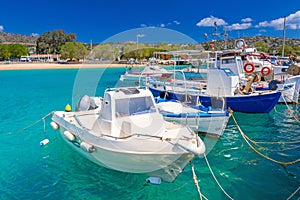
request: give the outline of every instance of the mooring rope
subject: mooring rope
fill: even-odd
[[[293,114],[293,111],[288,105],[285,99],[286,98],[281,98],[283,99],[285,104],[289,111],[291,115],[296,121],[300,123],[299,117],[298,119],[297,116],[295,116],[294,112]]]
[[[300,187],[299,187],[286,199],[289,200],[300,190]]]
[[[280,164],[284,166],[284,167],[288,165],[296,164],[296,163],[300,162],[300,159],[294,160],[296,161],[285,162],[279,161],[269,157],[265,155],[252,146],[249,141],[251,140],[247,139],[248,138],[242,130],[238,124],[232,112],[232,117],[240,133],[245,141],[252,150],[263,157],[269,160],[278,164]]]
[[[215,181],[224,194],[230,199],[233,200],[233,199],[224,189],[220,184],[216,177],[215,176],[212,170],[207,158],[205,153],[204,152],[204,157],[208,167]]]
[[[24,131],[34,126],[40,122],[43,121],[44,125],[44,133],[46,132],[46,128],[45,119],[52,115],[54,113],[53,111],[49,113],[38,120],[28,125],[23,128],[19,129],[18,130],[4,133],[2,134],[8,134],[19,133]]]
[[[194,168],[194,164],[192,162],[192,170],[194,183],[197,188],[197,189],[199,196],[200,200],[202,200],[202,197],[207,200],[207,199],[201,192],[199,184],[197,178]]]
[[[255,141],[247,136],[248,135],[244,134],[247,140],[248,140],[254,144],[262,148],[266,149],[268,149],[264,147],[259,145],[260,144],[295,144],[300,143],[300,140],[290,141],[283,141],[285,142],[279,141],[280,142],[274,141],[269,142],[263,141]]]

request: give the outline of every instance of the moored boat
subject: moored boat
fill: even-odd
[[[230,116],[228,110],[224,109],[224,106],[218,107],[220,108],[205,107],[202,105],[196,105],[196,106],[180,103],[182,102],[161,98],[156,98],[156,102],[160,112],[164,117],[167,121],[181,123],[189,126],[193,130],[198,133],[204,133],[217,138],[221,137],[226,127],[228,120]]]
[[[157,65],[151,65],[153,64],[149,65],[148,65],[143,68],[137,67],[131,67],[124,73],[126,74],[121,75],[120,78],[121,81],[133,81],[138,82],[141,78],[144,79],[150,75],[155,77],[156,78],[165,78],[171,75],[172,73],[172,72]]]
[[[244,88],[240,88],[240,78],[235,74],[228,68],[212,68],[208,70],[208,78],[207,85],[205,90],[202,88],[196,89],[184,87],[180,87],[175,85],[167,84],[157,81],[152,83],[149,87],[152,92],[154,96],[159,96],[163,92],[167,92],[170,97],[183,102],[186,97],[190,98],[191,103],[195,105],[200,102],[203,106],[215,106],[220,100],[220,98],[225,100],[226,107],[238,112],[253,113],[268,113],[273,109],[281,95],[281,91],[248,91],[244,92]]]
[[[172,182],[183,169],[194,157],[204,153],[205,147],[202,141],[189,127],[178,124],[165,121],[156,106],[152,94],[148,89],[142,88],[119,88],[117,89],[107,89],[104,94],[104,98],[101,98],[100,104],[90,109],[90,103],[87,98],[83,101],[83,105],[79,103],[77,111],[72,112],[60,111],[54,112],[52,119],[59,129],[63,139],[74,149],[90,160],[98,164],[107,168],[119,171],[133,173],[143,173],[161,178],[166,181]]]

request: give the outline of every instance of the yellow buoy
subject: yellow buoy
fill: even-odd
[[[71,110],[71,108],[70,104],[68,104],[65,106],[65,110],[66,112],[70,112]]]

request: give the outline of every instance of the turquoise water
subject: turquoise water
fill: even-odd
[[[84,158],[64,143],[56,131],[49,126],[50,118],[45,119],[45,133],[42,120],[34,126],[27,129],[25,127],[32,124],[50,112],[56,110],[63,110],[66,104],[70,103],[86,89],[88,93],[94,92],[101,96],[105,88],[114,86],[120,74],[124,73],[125,68],[104,70],[96,69],[86,71],[86,81],[81,88],[83,91],[73,90],[74,83],[81,85],[78,81],[78,70],[37,70],[15,71],[0,71],[1,102],[2,108],[0,114],[0,158],[1,162],[0,179],[0,199],[114,199],[200,199],[192,177],[191,165],[188,165],[183,173],[179,175],[173,184],[164,182],[160,185],[145,185],[146,176],[142,174],[131,174],[119,172],[100,167]],[[221,139],[217,141],[202,136],[206,144],[217,142],[207,156],[213,171],[223,188],[235,199],[287,199],[300,185],[300,163],[284,167],[263,158],[251,150],[243,140],[233,120],[231,118]],[[291,115],[286,106],[281,104],[268,114],[253,114],[233,113],[243,131],[250,137],[258,141],[300,141],[300,124]],[[227,199],[215,182],[203,158],[195,158],[194,164],[201,191],[208,199]],[[299,159],[299,142],[292,144],[263,144],[270,150],[262,150],[266,155],[281,161],[291,161]],[[93,85],[94,81],[92,75],[103,74],[97,86]],[[40,147],[39,142],[47,137],[50,141],[46,146]],[[290,106],[299,119],[299,106]],[[292,199],[300,199],[299,191]]]

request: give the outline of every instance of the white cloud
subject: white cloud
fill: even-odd
[[[268,27],[272,27],[278,30],[283,29],[284,18],[278,18],[280,19],[273,20],[269,22],[267,21],[260,22],[259,24],[255,26],[255,28]]]
[[[260,29],[262,30],[259,30],[259,32],[266,32],[268,31],[264,29]]]
[[[200,27],[205,26],[209,26],[207,27],[214,26],[215,22],[218,26],[228,25],[227,24],[223,19],[217,18],[213,16],[211,16],[206,18],[205,18],[198,22],[196,25]]]
[[[250,28],[252,25],[251,23],[240,23],[242,24],[237,23],[235,24],[231,24],[233,25],[226,26],[226,30],[230,30],[228,31],[235,30],[242,30]]]
[[[172,22],[177,25],[180,25],[181,23],[179,21],[175,20]]]
[[[241,22],[246,23],[248,23],[254,21],[250,18],[245,18],[241,20]]]
[[[157,25],[156,26],[156,27],[161,27],[164,28],[168,26],[176,25],[180,25],[182,23],[177,20],[175,20],[170,22],[165,23],[161,23]],[[155,26],[151,25],[147,25],[146,23],[143,23],[139,25],[144,28],[145,27],[155,27]]]
[[[300,11],[295,12],[297,13],[291,14],[286,18],[286,24],[289,28],[294,29],[300,29]]]
[[[0,31],[1,33],[4,29],[4,28],[1,24],[0,26]]]
[[[32,33],[31,36],[38,37],[39,37],[39,34],[37,33]]]
[[[286,27],[292,29],[300,29],[300,11],[295,12],[297,13],[290,14],[290,15],[286,17]],[[283,30],[284,22],[284,18],[279,18],[274,20],[267,22],[269,21],[264,21],[259,23],[259,24],[255,26],[256,28],[267,27],[272,27],[276,29],[277,30]]]

